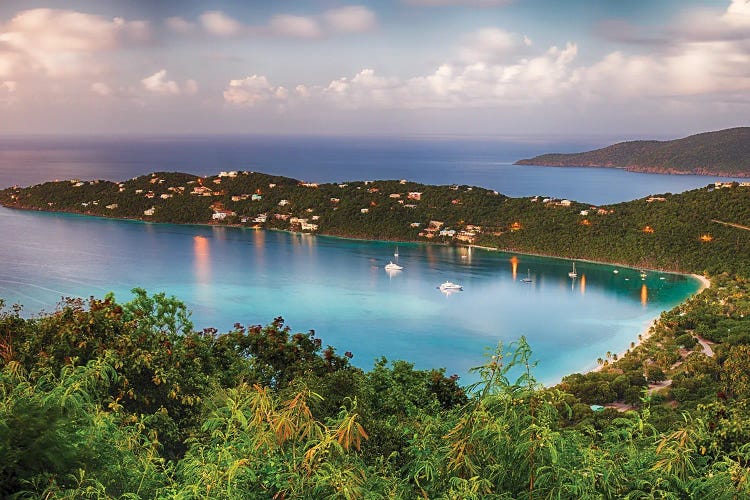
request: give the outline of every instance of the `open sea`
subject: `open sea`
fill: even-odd
[[[222,136],[216,137],[193,136],[180,138],[71,138],[37,137],[0,138],[0,189],[14,184],[27,185],[58,179],[94,179],[121,180],[156,171],[180,171],[201,175],[214,174],[223,170],[247,170],[287,176],[312,182],[338,182],[352,180],[406,179],[427,184],[460,184],[481,186],[511,196],[545,195],[596,204],[603,204],[636,199],[652,194],[671,192],[675,193],[699,187],[723,178],[705,176],[632,173],[617,169],[516,166],[512,162],[548,152],[576,152],[604,146],[610,142],[561,141],[557,139],[516,141],[482,139],[370,138]]]
[[[622,269],[615,275],[613,266],[577,262],[578,279],[569,279],[570,261],[470,249],[418,244],[398,245],[398,262],[405,270],[389,275],[383,268],[397,250],[392,243],[360,241],[269,231],[117,221],[90,217],[0,209],[0,295],[9,303],[22,303],[26,315],[52,310],[63,296],[100,296],[112,290],[120,300],[129,300],[132,287],[176,295],[192,309],[195,326],[229,330],[234,323],[265,324],[282,315],[295,332],[314,329],[323,342],[354,353],[353,363],[368,369],[379,356],[410,361],[420,368],[443,367],[471,382],[468,368],[482,364],[486,349],[526,336],[539,363],[535,375],[545,383],[555,383],[565,374],[592,368],[607,352],[622,352],[654,317],[684,300],[700,286],[690,277],[652,272],[643,281],[636,270]],[[664,192],[679,192],[713,182],[713,177],[637,174],[614,169],[525,167],[510,165],[517,159],[549,151],[577,151],[603,144],[513,143],[477,140],[269,138],[203,138],[179,139],[70,139],[24,138],[0,139],[0,186],[26,185],[54,179],[124,179],[153,171],[176,170],[202,174],[234,169],[255,170],[319,182],[361,179],[405,179],[434,184],[469,184],[491,188],[512,196],[540,194],[603,204]],[[446,279],[464,285],[464,291],[446,295],[435,288]]]

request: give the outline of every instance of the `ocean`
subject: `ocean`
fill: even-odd
[[[201,175],[214,174],[223,170],[247,170],[287,176],[312,182],[339,182],[351,180],[406,179],[427,184],[459,184],[481,186],[512,196],[544,195],[596,204],[605,204],[636,199],[652,194],[675,193],[703,186],[724,178],[704,176],[633,173],[618,169],[515,166],[512,162],[547,152],[574,152],[600,147],[609,142],[600,140],[576,141],[555,139],[513,140],[450,138],[329,137],[192,136],[131,138],[0,137],[0,188],[16,185],[29,185],[51,180],[78,179],[123,180],[155,171],[181,171]]]

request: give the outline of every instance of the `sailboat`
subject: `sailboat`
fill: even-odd
[[[399,265],[395,264],[391,261],[383,267],[387,271],[398,271],[403,270],[403,267]]]
[[[531,270],[527,269],[527,277],[522,279],[521,282],[526,283],[531,283],[532,281],[532,279],[530,277],[530,271]]]
[[[576,278],[577,276],[577,274],[575,266],[575,262],[573,262],[573,264],[572,271],[568,273],[568,276],[571,278]]]
[[[399,256],[398,247],[399,246],[396,246],[394,254],[394,257],[398,257]]]

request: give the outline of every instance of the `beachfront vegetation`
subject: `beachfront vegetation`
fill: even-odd
[[[135,289],[135,298],[123,304],[112,297],[65,301],[52,313],[24,319],[18,306],[0,311],[0,496],[22,498],[738,498],[750,496],[750,374],[749,367],[750,281],[719,275],[712,287],[661,317],[652,336],[626,356],[594,373],[571,375],[555,388],[544,388],[533,379],[533,353],[523,338],[511,346],[500,346],[477,370],[480,382],[465,389],[441,370],[417,370],[407,362],[380,360],[369,372],[355,367],[312,333],[293,333],[279,317],[266,326],[236,324],[232,332],[194,331],[184,305],[174,298]],[[712,341],[711,350],[684,347],[684,335]],[[671,383],[656,393],[653,384],[667,376]],[[517,380],[509,379],[509,369],[522,373]],[[616,400],[622,407],[595,407]]]

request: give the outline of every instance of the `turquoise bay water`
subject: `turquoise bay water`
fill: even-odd
[[[280,232],[214,227],[151,224],[68,215],[19,211],[1,208],[0,221],[0,295],[9,303],[23,303],[25,315],[52,310],[63,296],[100,296],[112,290],[120,300],[129,300],[133,286],[174,294],[191,308],[196,329],[213,326],[225,332],[235,323],[265,324],[282,315],[295,332],[314,329],[323,342],[354,353],[353,363],[367,369],[380,356],[411,361],[419,368],[446,367],[448,374],[457,373],[465,383],[472,380],[467,369],[483,363],[485,348],[526,336],[539,363],[536,374],[541,381],[552,384],[565,374],[592,368],[607,351],[618,352],[628,347],[650,320],[696,291],[699,285],[692,277],[652,272],[643,282],[636,270],[622,269],[614,275],[614,266],[577,262],[578,280],[569,279],[570,261],[470,249],[417,244],[398,244],[398,262],[405,270],[389,275],[382,267],[395,256],[393,243],[357,241]],[[436,287],[446,279],[464,285],[464,291],[445,296]],[[533,283],[520,282],[529,273]]]

